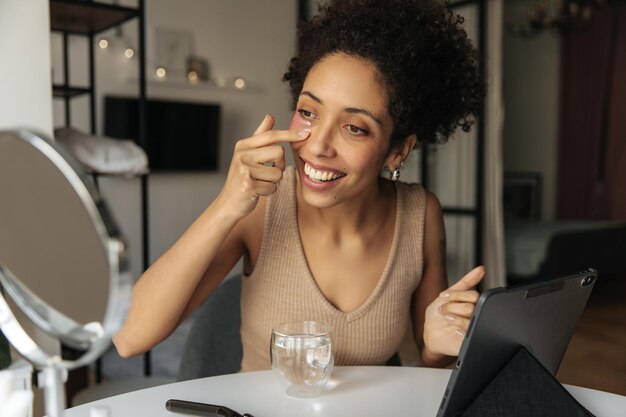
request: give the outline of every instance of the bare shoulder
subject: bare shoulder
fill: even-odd
[[[410,193],[415,193],[420,194],[423,192],[426,203],[425,202],[426,210],[426,217],[430,216],[435,215],[441,216],[441,206],[438,197],[419,183],[398,183],[407,188]]]
[[[424,232],[425,234],[425,260],[427,265],[429,264],[442,262],[445,257],[446,244],[445,239],[445,230],[441,205],[438,198],[432,192],[426,191],[426,207]]]
[[[443,217],[441,205],[439,200],[437,196],[433,193],[425,189],[426,207],[426,211],[425,218],[427,228],[429,224],[438,223],[443,221]]]

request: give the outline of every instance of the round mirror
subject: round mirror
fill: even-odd
[[[48,139],[24,130],[0,132],[0,281],[5,296],[0,298],[0,328],[16,350],[37,368],[43,369],[52,365],[58,368],[71,369],[94,360],[109,346],[112,335],[121,325],[129,302],[131,282],[127,266],[125,244],[102,198],[97,191],[92,180],[63,148]],[[76,360],[68,361],[59,357],[58,349],[48,349],[35,343],[35,332],[46,332],[56,341],[85,353]]]

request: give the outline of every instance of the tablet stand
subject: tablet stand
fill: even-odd
[[[516,353],[460,416],[465,417],[564,417],[595,417],[574,399],[571,395],[537,359],[523,346]]]

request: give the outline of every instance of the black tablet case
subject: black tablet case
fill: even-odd
[[[588,270],[514,287],[489,289],[483,292],[478,301],[465,339],[460,351],[457,366],[452,372],[436,417],[459,417],[475,401],[500,372],[504,372],[507,364],[523,345],[531,353],[533,360],[542,365],[541,369],[554,377],[594,285],[597,275],[596,270]],[[510,394],[514,393],[524,395],[524,390],[548,389],[540,385],[529,388],[531,377],[524,376],[523,383],[517,383],[518,388],[509,390]],[[544,378],[543,385],[552,385]],[[541,398],[542,393],[538,393],[536,398]]]
[[[571,395],[533,355],[525,347],[521,347],[494,378],[459,417],[595,417],[574,399]]]

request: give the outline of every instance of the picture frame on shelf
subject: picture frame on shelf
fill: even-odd
[[[542,192],[543,178],[541,173],[537,172],[508,172],[504,172],[503,205],[505,220],[527,220],[536,221],[541,220]]]
[[[194,46],[193,43],[193,34],[189,32],[164,28],[157,28],[156,33],[156,62],[157,66],[165,68],[168,74],[177,78],[185,78],[187,71],[187,58],[193,55]]]
[[[193,55],[189,55],[186,60],[186,74],[188,81],[193,82],[207,82],[210,80],[209,65],[208,60],[202,57],[197,56]]]

